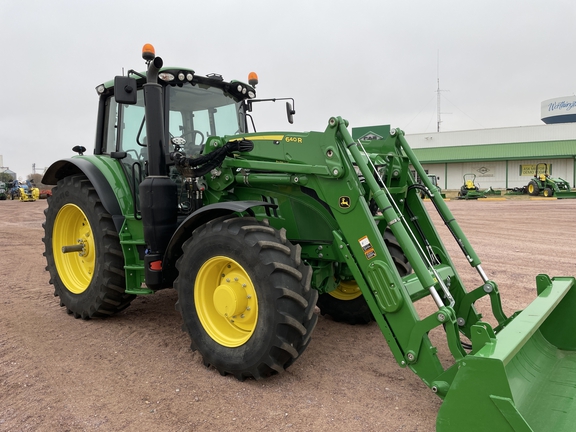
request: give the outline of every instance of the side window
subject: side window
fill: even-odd
[[[105,153],[109,154],[115,151],[126,151],[131,159],[141,160],[145,160],[147,155],[146,146],[144,114],[143,92],[139,89],[138,94],[138,100],[136,105],[120,105],[116,103],[113,97],[109,98],[107,103],[106,126],[106,134],[103,149]],[[121,118],[121,125],[119,125],[119,118]],[[120,136],[118,133],[120,126]]]
[[[114,97],[109,97],[107,101],[107,106],[105,122],[106,123],[105,128],[106,131],[104,139],[103,152],[107,154],[116,151],[116,139],[117,135],[116,128],[118,119],[117,114],[118,105],[115,101]]]
[[[135,105],[124,105],[122,114],[123,125],[121,143],[122,151],[126,151],[132,158],[140,160],[145,158],[147,152],[146,146],[145,111],[143,103],[143,93],[140,89],[138,92],[138,103]]]

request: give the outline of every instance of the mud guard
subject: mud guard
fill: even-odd
[[[163,261],[164,274],[163,275],[165,282],[169,284],[174,281],[177,275],[175,264],[182,252],[182,245],[192,234],[196,228],[213,219],[234,213],[241,213],[248,212],[251,216],[255,216],[251,208],[261,206],[275,209],[277,205],[261,201],[235,201],[233,202],[223,202],[205,206],[194,212],[183,221],[172,236],[167,246]]]
[[[551,279],[545,275],[539,275],[537,279],[538,297],[497,335],[489,334],[482,325],[473,326],[472,334],[473,352],[460,361],[457,373],[438,414],[436,428],[438,432],[457,431],[479,432],[483,431],[518,432],[572,431],[576,420],[576,400],[573,396],[576,388],[576,334],[575,330],[576,290],[576,280],[571,277],[560,277]]]
[[[84,174],[90,181],[97,192],[102,203],[107,212],[112,216],[116,229],[120,232],[124,219],[121,209],[114,192],[110,184],[100,170],[93,164],[86,159],[76,158],[69,158],[56,161],[48,168],[41,181],[43,184],[52,185],[56,185],[58,181],[68,176],[79,174]]]

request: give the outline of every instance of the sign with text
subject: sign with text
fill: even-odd
[[[520,176],[534,176],[537,164],[521,164],[519,167]],[[538,169],[538,174],[546,174],[546,165],[544,164],[539,164]],[[548,174],[550,174],[551,176],[552,170],[552,166],[550,163],[548,166]]]

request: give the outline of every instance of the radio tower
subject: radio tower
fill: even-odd
[[[439,51],[438,49],[437,56],[437,132],[440,132],[441,116],[441,93],[439,81]]]

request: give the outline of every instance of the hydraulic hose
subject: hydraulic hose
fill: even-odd
[[[170,153],[171,160],[172,159],[177,167],[190,168],[191,175],[193,178],[202,176],[208,173],[222,164],[226,156],[230,155],[234,152],[249,152],[253,150],[254,146],[253,141],[243,139],[226,142],[226,144],[210,153],[201,156],[197,158],[188,158],[183,153],[177,152]]]

